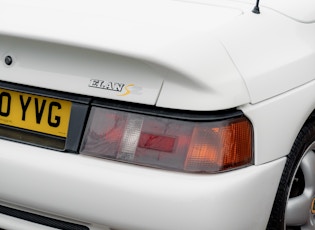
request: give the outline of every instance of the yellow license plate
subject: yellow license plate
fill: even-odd
[[[24,93],[4,89],[0,89],[0,124],[2,124],[15,127],[62,137],[66,137],[68,132],[68,127],[70,119],[71,109],[71,102],[57,99]]]

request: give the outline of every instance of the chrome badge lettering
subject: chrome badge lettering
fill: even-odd
[[[94,79],[91,79],[89,85],[89,87],[97,88],[107,90],[113,91],[120,92],[122,91],[125,85],[126,84],[121,83],[106,81]]]
[[[89,85],[89,87],[102,89],[112,91],[117,92],[116,96],[126,96],[131,94],[136,95],[142,95],[142,87],[134,85],[135,84],[127,84],[115,82],[100,80],[95,79],[91,79]]]

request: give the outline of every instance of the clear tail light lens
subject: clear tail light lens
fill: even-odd
[[[160,168],[191,172],[206,172],[211,173],[223,171],[247,165],[252,162],[252,127],[249,121],[245,118],[241,117],[219,121],[203,122],[179,120],[138,114],[125,112],[102,108],[93,107],[91,113],[83,139],[83,143],[80,152],[81,154],[127,162],[142,165]]]

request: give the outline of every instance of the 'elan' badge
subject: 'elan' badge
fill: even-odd
[[[126,96],[130,94],[131,93],[141,95],[141,87],[137,87],[133,84],[127,84],[115,82],[100,80],[95,79],[91,79],[89,85],[89,87],[97,88],[111,91],[118,92],[117,96]],[[131,89],[132,87],[132,91]]]
[[[101,80],[91,79],[90,82],[89,87],[99,88],[101,89],[113,91],[120,92],[122,91],[125,84],[121,83],[113,82],[109,81],[105,81]]]

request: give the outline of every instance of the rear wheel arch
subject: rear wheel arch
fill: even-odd
[[[303,226],[303,229],[315,229],[315,215],[310,210],[315,207],[311,205],[315,195],[315,162],[314,163],[314,167],[309,170],[305,168],[304,164],[315,161],[315,154],[312,150],[315,150],[315,109],[305,122],[295,140],[290,152],[287,156],[287,161],[282,174],[277,192],[267,227],[268,230],[292,229],[300,229],[300,227],[285,227],[288,225],[298,225]],[[298,207],[291,204],[300,198],[301,204],[305,196],[305,204],[302,209],[296,211],[300,213],[301,210],[308,214],[300,214],[300,220],[296,219],[290,217],[290,213],[294,213],[295,210],[292,211],[292,207]],[[306,184],[308,184],[311,183],[312,191],[305,191]],[[305,192],[311,192],[311,195],[306,195]],[[304,221],[302,217],[305,217],[305,224]]]

